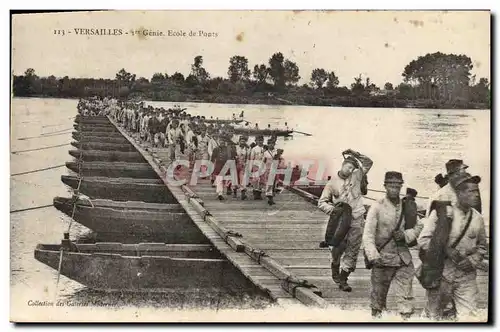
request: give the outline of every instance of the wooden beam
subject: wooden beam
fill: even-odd
[[[181,185],[182,192],[184,192],[188,198],[188,202],[204,220],[231,248],[237,252],[244,252],[255,261],[256,261],[270,272],[281,281],[281,288],[304,304],[322,307],[328,306],[328,302],[321,298],[321,293],[316,287],[305,280],[302,280],[295,277],[280,264],[270,257],[263,255],[255,256],[259,250],[253,248],[245,242],[240,240],[241,235],[229,230],[218,222],[216,218],[212,216],[200,201],[202,201],[191,188],[185,185]],[[142,153],[144,157],[167,186],[171,187],[166,178],[167,170],[164,165],[158,166],[157,162],[159,162],[158,158]],[[135,147],[136,143],[131,140],[125,133],[124,135]],[[122,133],[122,129],[116,126],[118,130]],[[110,121],[115,124],[111,117]]]

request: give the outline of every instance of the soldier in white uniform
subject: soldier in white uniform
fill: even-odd
[[[256,137],[256,146],[251,149],[250,156],[251,161],[257,164],[263,161],[264,155],[264,146],[263,148],[264,139],[262,135]],[[262,189],[263,185],[261,176],[254,176],[252,180],[253,191],[253,195],[255,200],[262,200]],[[252,167],[252,172],[257,172],[258,166]]]
[[[477,272],[476,272],[487,252],[487,241],[484,221],[481,214],[472,207],[478,204],[479,197],[479,187],[480,177],[465,173],[454,178],[451,184],[456,189],[457,201],[448,208],[448,214],[452,219],[444,263],[444,267],[439,286],[433,289],[427,290],[427,300],[426,311],[427,315],[434,319],[442,318],[447,301],[451,298],[455,305],[457,315],[459,319],[476,315],[478,289],[476,280]],[[426,252],[430,249],[430,244],[434,234],[438,220],[437,211],[433,210],[427,219],[423,221],[424,227],[418,239],[418,246],[421,251]],[[459,236],[463,233],[463,238]]]
[[[403,182],[402,174],[398,172],[386,172],[384,186],[386,190],[386,196],[371,205],[367,215],[363,236],[363,245],[366,256],[373,266],[371,273],[371,302],[372,316],[377,317],[386,309],[387,294],[390,286],[394,287],[396,295],[399,312],[403,318],[408,318],[414,312],[412,297],[407,295],[412,294],[412,283],[415,271],[408,245],[416,240],[424,225],[418,221],[413,227],[408,229],[402,208],[403,204],[400,195]]]

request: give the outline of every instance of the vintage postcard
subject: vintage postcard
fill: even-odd
[[[490,136],[491,106],[490,11],[311,11],[118,11],[13,13],[11,87],[10,320],[18,322],[488,322],[490,259]]]

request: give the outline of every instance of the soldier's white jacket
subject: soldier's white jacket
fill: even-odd
[[[423,229],[423,225],[421,221],[417,221],[416,225],[411,229],[405,229],[405,223],[404,216],[399,229],[405,233],[405,243],[399,244],[393,239],[379,252],[377,248],[387,241],[392,235],[398,223],[401,214],[402,204],[401,199],[398,205],[393,204],[388,198],[385,197],[374,202],[369,209],[366,220],[363,237],[363,246],[368,259],[373,260],[380,258],[381,262],[384,266],[395,266],[408,265],[412,260],[410,252],[406,244],[407,244],[417,239]]]
[[[487,251],[487,242],[484,221],[482,216],[479,212],[472,208],[466,213],[456,206],[453,206],[453,219],[449,236],[448,244],[450,247],[460,235],[466,224],[470,213],[472,213],[472,218],[471,223],[467,231],[461,240],[455,248],[462,255],[468,258],[475,268],[482,262],[483,258]],[[423,219],[424,227],[417,241],[420,249],[428,250],[430,242],[434,233],[438,219],[436,211],[434,209],[426,220]],[[471,278],[475,278],[476,273],[469,273],[459,270],[451,260],[447,258],[444,266],[443,277],[452,282],[458,278],[462,278],[467,275]]]

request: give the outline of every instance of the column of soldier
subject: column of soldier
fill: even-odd
[[[402,172],[396,171],[386,172],[384,181],[385,197],[374,202],[366,213],[363,200],[366,175],[373,165],[372,159],[358,152],[348,149],[342,153],[345,158],[338,172],[331,177],[318,201],[318,207],[330,217],[324,243],[330,248],[332,259],[331,267],[332,278],[341,291],[352,292],[352,287],[347,283],[349,275],[355,271],[358,254],[363,244],[366,268],[371,269],[370,305],[373,317],[380,317],[387,308],[387,295],[390,287],[394,287],[399,314],[406,319],[414,314],[413,293],[413,280],[415,276],[426,291],[424,315],[433,319],[454,318],[467,319],[477,314],[478,288],[476,277],[479,269],[487,270],[483,260],[488,257],[488,247],[479,191],[480,178],[467,172],[468,166],[458,159],[451,159],[445,164],[446,176],[439,175],[434,179],[440,188],[430,199],[424,217],[418,217],[415,201],[418,191],[407,187],[406,196],[401,199],[400,193],[404,184]],[[258,136],[253,144],[248,145],[248,137],[240,136],[237,144],[232,141],[233,134],[230,126],[204,123],[205,118],[139,104],[118,103],[118,107],[108,107],[104,113],[111,115],[129,131],[135,132],[154,146],[169,148],[172,162],[187,154],[192,166],[194,160],[211,160],[215,166],[211,181],[220,200],[224,200],[224,190],[235,197],[240,192],[242,201],[247,198],[248,185],[252,186],[254,200],[261,199],[264,190],[270,205],[274,204],[275,185],[266,186],[267,175],[254,179],[251,184],[233,183],[224,180],[218,175],[227,160],[235,159],[240,175],[247,160],[279,160],[283,168],[283,150],[275,148],[276,139],[272,136],[264,147],[264,137]],[[418,248],[421,265],[415,268],[410,250],[411,246]]]
[[[237,141],[233,141],[234,129],[232,125],[211,121],[207,124],[205,116],[192,116],[185,112],[174,109],[156,108],[139,103],[123,103],[118,107],[112,108],[108,107],[106,113],[112,116],[129,131],[139,133],[140,137],[154,147],[165,147],[169,149],[170,162],[184,158],[188,158],[191,170],[195,164],[196,160],[210,160],[214,168],[210,175],[211,183],[219,200],[226,200],[225,195],[231,195],[236,199],[240,193],[240,200],[248,200],[248,192],[251,187],[254,200],[263,200],[263,193],[269,205],[275,205],[274,195],[282,190],[282,176],[276,176],[272,181],[268,181],[270,167],[273,161],[281,168],[285,168],[283,154],[284,150],[276,148],[277,137],[273,136],[267,139],[267,145],[262,135],[255,136],[255,141],[249,144],[249,137],[245,135],[238,136]],[[246,164],[249,160],[265,165],[265,172],[259,176],[251,177],[245,175]],[[221,172],[228,160],[234,160],[237,173],[237,181],[226,180]]]

